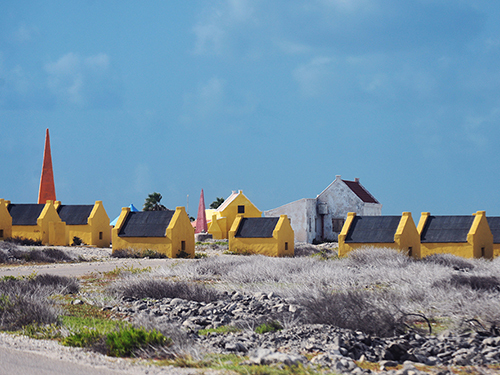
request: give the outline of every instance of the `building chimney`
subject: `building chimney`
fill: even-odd
[[[359,178],[355,178],[354,181],[354,182],[359,183],[360,179]]]
[[[336,180],[340,180],[341,179],[341,175],[336,175]]]

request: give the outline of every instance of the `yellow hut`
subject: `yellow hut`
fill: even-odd
[[[422,258],[437,253],[447,253],[468,258],[480,258],[482,257],[490,259],[493,257],[493,236],[488,224],[485,211],[478,211],[474,214],[469,216],[433,216],[428,212],[422,212],[417,229],[420,235]]]
[[[280,257],[294,255],[294,233],[287,215],[282,215],[279,217],[262,217],[246,218],[242,215],[237,215],[229,232],[229,251],[236,253],[247,254],[263,254],[261,255]]]
[[[153,250],[164,254],[170,258],[185,257],[190,258],[194,258],[194,229],[186,212],[184,207],[177,207],[175,211],[171,210],[161,211],[147,211],[131,212],[129,207],[125,207],[122,211],[115,226],[112,230],[112,251],[127,249],[142,250]]]
[[[0,241],[2,241],[11,237],[12,237],[12,218],[10,215],[8,211],[8,206],[9,202],[4,200],[5,199],[0,199]]]
[[[339,249],[339,256],[345,256],[353,250],[365,247],[373,247],[390,248],[406,252],[411,256],[415,258],[420,258],[420,238],[416,227],[410,212],[405,212],[400,216],[358,216],[353,212],[349,212],[341,232],[338,237]]]
[[[103,206],[102,201],[96,201],[94,205],[62,205],[60,201],[56,201],[55,206],[60,217],[66,224],[66,244],[72,244],[74,237],[80,238],[84,244],[99,247],[110,247],[111,234],[109,228],[110,220]]]
[[[7,208],[12,220],[12,237],[20,237],[35,240],[40,240],[45,245],[66,246],[66,225],[60,218],[52,201],[48,200],[45,204],[11,204],[7,201]]]
[[[212,234],[214,239],[228,239],[228,233],[231,229],[237,215],[241,215],[244,217],[261,217],[262,213],[243,193],[241,189],[237,192],[233,190],[232,194],[215,210],[206,210],[206,216],[210,221],[208,225],[208,233]]]

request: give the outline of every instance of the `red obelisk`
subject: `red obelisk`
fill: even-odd
[[[196,228],[195,233],[207,232],[207,223],[205,210],[204,193],[202,188],[201,192],[199,204],[197,217],[196,224]]]
[[[38,199],[38,204],[45,204],[47,200],[55,201],[56,199],[54,180],[50,146],[49,129],[46,129],[45,147],[44,150],[43,164],[40,183]]]

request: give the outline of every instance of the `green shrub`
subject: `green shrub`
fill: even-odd
[[[84,328],[76,333],[71,334],[62,341],[63,345],[75,347],[87,347],[91,346],[97,342],[103,335],[97,330],[93,329]]]
[[[171,344],[171,340],[168,339],[162,334],[156,330],[148,331],[143,328],[135,328],[132,326],[108,334],[105,341],[106,345],[107,355],[112,356],[119,357],[132,356],[136,350],[151,346],[167,346]]]
[[[272,320],[259,326],[255,328],[255,332],[261,334],[268,332],[274,332],[279,331],[283,329],[283,327],[279,321],[273,320]]]
[[[136,328],[130,325],[120,327],[116,330],[108,333],[103,333],[98,330],[94,329],[83,328],[77,332],[70,335],[62,341],[63,345],[75,347],[89,347],[96,351],[115,357],[124,357],[135,356],[139,350],[157,347],[171,346],[172,340],[156,330],[147,330],[144,328]]]

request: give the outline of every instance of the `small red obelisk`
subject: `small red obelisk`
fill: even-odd
[[[197,216],[195,233],[207,232],[207,223],[205,210],[204,193],[202,188],[201,192]]]
[[[45,204],[47,200],[55,201],[56,199],[54,180],[50,146],[49,129],[46,129],[45,147],[44,150],[43,164],[40,183],[38,199],[38,204]]]

